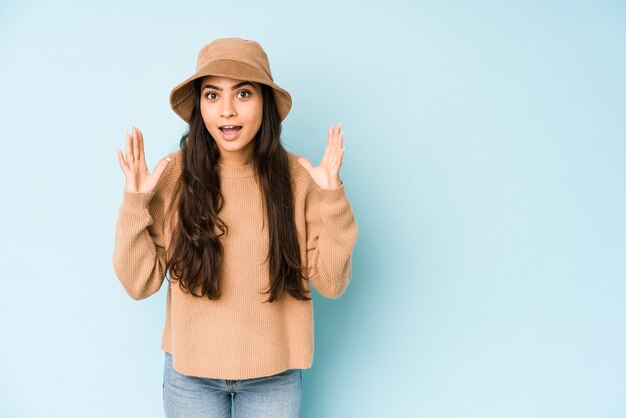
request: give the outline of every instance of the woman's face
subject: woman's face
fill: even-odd
[[[226,164],[245,164],[252,161],[253,149],[253,140],[260,128],[262,122],[263,106],[261,87],[260,83],[215,76],[207,76],[202,79],[200,99],[200,109],[205,126],[215,140],[221,154],[220,160]],[[229,125],[236,125],[238,130],[226,130],[222,128]]]

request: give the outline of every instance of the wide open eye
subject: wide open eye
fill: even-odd
[[[248,95],[246,96],[243,97],[246,98],[247,98],[251,96],[253,94],[249,91],[247,90],[243,90],[241,91],[240,92],[240,93],[244,93]]]

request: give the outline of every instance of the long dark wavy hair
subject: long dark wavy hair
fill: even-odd
[[[224,202],[220,187],[218,164],[220,152],[212,136],[205,126],[200,110],[200,92],[201,78],[193,81],[194,105],[188,130],[180,140],[183,168],[175,189],[175,198],[178,211],[178,224],[172,232],[172,242],[175,248],[167,264],[171,277],[177,277],[182,291],[197,297],[207,296],[210,300],[220,299],[223,255],[223,248],[220,237],[228,232],[228,227],[218,216]],[[269,261],[270,282],[269,288],[261,294],[270,294],[266,302],[278,301],[285,290],[298,300],[311,300],[301,281],[309,279],[302,274],[301,255],[295,224],[293,194],[288,154],[280,142],[281,123],[272,89],[265,84],[261,84],[263,107],[262,123],[253,141],[253,161],[258,183],[263,195],[264,209],[268,221],[269,233],[269,253],[264,262]],[[200,289],[200,294],[195,293],[194,289]]]

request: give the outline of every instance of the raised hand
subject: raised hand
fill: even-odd
[[[145,160],[143,138],[141,131],[137,128],[133,126],[131,127],[132,133],[126,133],[126,159],[118,148],[117,154],[121,169],[122,169],[126,178],[126,185],[125,190],[129,192],[151,192],[155,187],[160,177],[170,160],[170,158],[164,158],[159,161],[154,169],[153,173],[149,173]]]
[[[339,188],[342,184],[339,174],[339,170],[341,166],[343,154],[345,150],[343,147],[343,132],[341,129],[341,123],[334,127],[332,123],[328,132],[328,143],[321,161],[317,167],[314,167],[308,159],[301,157],[297,160],[308,172],[319,188],[326,189],[334,189]]]

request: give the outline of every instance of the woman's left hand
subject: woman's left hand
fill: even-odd
[[[335,189],[343,185],[338,173],[342,163],[342,159],[345,148],[343,148],[343,133],[340,122],[337,126],[330,125],[328,133],[328,143],[320,164],[315,168],[308,159],[301,157],[297,160],[308,172],[319,188],[324,189]]]

